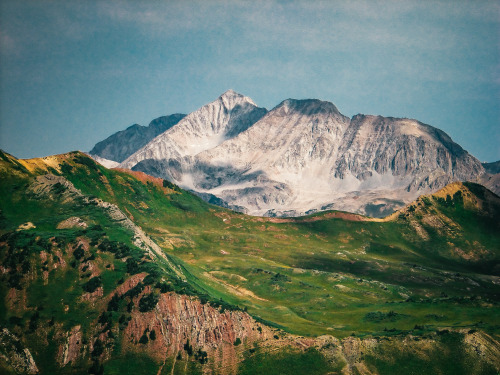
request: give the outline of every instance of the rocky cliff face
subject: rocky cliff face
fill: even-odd
[[[383,216],[401,207],[421,194],[432,192],[454,181],[476,180],[486,173],[479,161],[464,150],[442,131],[414,120],[375,116],[357,115],[350,119],[341,114],[332,103],[316,100],[286,100],[269,112],[256,106],[250,99],[230,90],[213,102],[190,114],[174,127],[163,133],[125,160],[121,166],[165,178],[227,207],[238,207],[243,211],[252,215],[277,216],[295,216],[328,209],[344,210],[375,216]]]
[[[38,374],[39,371],[33,358],[29,350],[20,342],[19,338],[12,334],[7,328],[3,328],[0,332],[0,370],[4,369],[12,371],[12,373],[29,374]]]
[[[194,352],[206,352],[208,363],[204,371],[225,374],[237,373],[238,364],[243,358],[244,348],[252,347],[254,343],[263,342],[273,338],[273,331],[268,327],[258,323],[246,313],[241,311],[221,311],[207,304],[202,304],[199,299],[173,293],[162,294],[154,311],[147,313],[134,312],[124,334],[124,346],[128,346],[133,350],[138,347],[143,347],[155,358],[160,362],[173,358],[186,359],[189,355],[190,349]],[[146,344],[140,345],[141,336],[155,331],[156,340],[149,340]],[[241,342],[241,346],[234,343],[238,340]],[[150,291],[145,289],[144,294]],[[181,366],[180,362],[177,367]]]
[[[262,117],[268,110],[257,107],[250,98],[229,90],[213,102],[188,115],[174,127],[163,133],[125,160],[120,166],[127,168],[132,168],[142,162],[143,167],[134,169],[150,172],[156,164],[155,175],[168,178],[175,181],[184,181],[183,186],[189,186],[190,182],[183,174],[184,166],[191,164],[191,158],[203,151],[216,147],[226,140],[236,136],[250,127]]]
[[[122,131],[117,132],[104,140],[96,144],[90,152],[91,156],[96,156],[102,159],[96,161],[101,162],[103,158],[109,161],[122,162],[129,156],[145,145],[158,135],[169,129],[180,121],[186,115],[182,114],[172,114],[174,115],[160,117],[152,121],[147,127],[135,124]],[[116,166],[110,164],[104,166]]]

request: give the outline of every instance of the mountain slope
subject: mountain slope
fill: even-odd
[[[442,131],[414,120],[358,115],[350,119],[342,115],[332,103],[316,100],[285,100],[265,115],[265,110],[257,108],[250,99],[230,90],[214,102],[189,115],[175,127],[164,133],[123,162],[121,166],[164,178],[229,207],[240,207],[249,214],[263,216],[296,216],[329,209],[343,210],[381,217],[410,202],[422,194],[430,193],[454,181],[477,180],[486,173],[480,162],[455,143]],[[233,130],[230,119],[235,119],[239,125]],[[234,113],[240,104],[247,109]],[[484,182],[493,187],[494,182]]]
[[[122,131],[115,133],[104,140],[96,144],[89,153],[98,157],[117,162],[121,162],[145,145],[158,135],[169,129],[180,121],[186,115],[182,114],[174,114],[169,116],[163,116],[151,121],[147,127],[135,124]]]
[[[500,173],[500,161],[495,161],[497,162],[486,163],[482,163],[483,166],[486,171],[491,174],[496,174]]]
[[[500,368],[498,320],[500,286],[500,198],[477,184],[452,184],[433,195],[421,197],[405,209],[383,220],[334,211],[301,218],[261,218],[247,216],[209,205],[167,181],[136,172],[105,169],[80,152],[38,159],[20,160],[0,152],[0,303],[1,334],[0,369],[16,373],[14,367],[34,370],[30,357],[42,373],[150,373],[252,373],[257,367],[268,373],[362,372],[397,373],[410,364],[426,373],[469,374],[497,373]]]
[[[268,110],[257,107],[250,98],[229,90],[213,102],[206,105],[187,116],[173,128],[157,137],[144,147],[133,154],[122,163],[120,167],[127,168],[143,169],[146,173],[153,169],[160,171],[160,173],[149,173],[161,177],[168,177],[174,181],[182,180],[183,166],[190,158],[203,151],[214,147],[246,130],[262,117]],[[138,168],[140,164],[144,168]],[[158,167],[156,161],[160,162]],[[148,167],[148,163],[153,163]]]

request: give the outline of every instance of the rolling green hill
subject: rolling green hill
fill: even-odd
[[[0,340],[0,368],[9,373],[36,371],[20,353],[27,348],[40,373],[170,373],[329,373],[396,373],[406,365],[408,373],[495,373],[500,370],[498,341],[500,316],[500,198],[483,187],[472,183],[453,183],[432,196],[421,196],[416,202],[382,220],[334,211],[305,217],[286,219],[251,217],[208,204],[165,180],[126,170],[107,170],[80,152],[21,161],[5,153],[0,153],[0,293],[1,297],[0,322],[4,330]]]

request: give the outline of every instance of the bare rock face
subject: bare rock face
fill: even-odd
[[[395,211],[422,194],[428,194],[454,181],[475,181],[486,173],[479,161],[464,150],[442,131],[414,120],[376,116],[357,115],[350,119],[342,115],[332,103],[318,100],[286,100],[269,112],[257,107],[250,99],[229,90],[215,101],[188,115],[175,126],[157,137],[122,163],[122,167],[129,168],[167,179],[221,205],[259,216],[298,216],[324,210],[341,210],[381,217]]]
[[[154,331],[157,339],[148,341],[145,348],[160,360],[180,356],[185,358],[187,354],[186,347],[191,345],[193,353],[199,350],[208,353],[209,365],[215,373],[235,373],[243,351],[243,347],[252,347],[253,343],[260,342],[272,337],[273,332],[267,327],[258,323],[246,313],[241,311],[227,311],[221,312],[208,304],[203,304],[196,298],[172,293],[162,294],[154,311],[147,313],[134,312],[125,332],[124,336],[129,343],[140,346],[139,342],[141,337]],[[238,338],[242,345],[234,345]]]
[[[117,167],[120,163],[115,161],[100,157],[100,156],[93,154],[88,154],[88,156],[92,158],[95,161],[107,168],[109,168],[108,169]]]
[[[10,332],[7,328],[3,328],[0,332],[0,365],[2,361],[4,364],[0,368],[12,369],[15,373],[30,374],[38,374],[39,371],[33,358],[30,352],[20,341],[17,337]]]
[[[96,144],[90,153],[93,157],[96,156],[96,160],[107,167],[112,165],[112,167],[116,166],[109,162],[113,161],[118,163],[123,161],[129,156],[142,147],[158,135],[169,129],[180,121],[186,115],[182,114],[172,114],[174,115],[160,117],[152,121],[147,127],[135,124],[122,131],[116,133]]]
[[[57,229],[80,228],[87,228],[88,224],[80,218],[78,217],[71,217],[67,219],[62,221],[57,225]]]
[[[167,162],[169,167],[159,169],[159,177],[167,177],[173,180],[178,181],[183,179],[183,165],[189,162],[189,158],[205,150],[216,147],[226,140],[231,138],[246,130],[262,117],[268,111],[263,108],[258,108],[251,99],[233,91],[229,90],[213,102],[188,115],[174,127],[163,133],[125,160],[120,166],[131,169],[142,161],[154,160]]]
[[[65,333],[64,342],[59,348],[57,356],[57,360],[60,366],[63,367],[69,363],[74,362],[78,359],[82,352],[83,338],[80,324],[76,326],[69,331]]]

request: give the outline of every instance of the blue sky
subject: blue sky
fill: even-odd
[[[444,130],[458,143],[482,161],[500,160],[500,6],[498,1],[212,1],[51,1],[1,0],[0,5],[0,148],[21,158],[49,155],[79,149],[88,152],[96,142],[134,123],[145,125],[158,116],[174,113],[188,113],[213,100],[230,88],[249,96],[259,105],[270,109],[286,98],[316,98],[331,101],[348,117],[359,113],[414,118]]]

